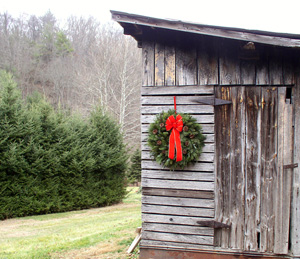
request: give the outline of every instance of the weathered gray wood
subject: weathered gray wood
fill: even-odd
[[[180,46],[176,48],[176,84],[179,85],[197,85],[197,59],[196,61],[197,53],[196,48],[191,46],[188,48]]]
[[[165,65],[164,61],[165,63],[164,56],[165,58],[164,51],[164,45],[160,43],[156,42],[155,45],[155,86],[163,86],[164,84]]]
[[[230,248],[244,250],[244,233],[245,203],[245,177],[244,173],[245,169],[245,87],[235,87],[231,88],[232,102],[231,111],[232,113],[230,127],[231,132],[230,136],[231,148],[230,164],[231,168],[230,181],[230,220],[231,224],[230,235]]]
[[[190,172],[180,171],[152,170],[143,170],[143,174],[142,176],[146,178],[168,179],[179,180],[184,180],[203,181],[214,181],[214,175],[213,173],[201,172]]]
[[[208,35],[231,39],[269,44],[278,46],[293,47],[300,47],[300,40],[296,38],[289,37],[285,37],[281,34],[265,35],[249,30],[243,30],[228,28],[222,28],[214,26],[203,25],[201,24],[185,23],[181,21],[174,22],[174,20],[170,20],[147,17],[139,15],[135,15],[122,12],[111,11],[112,13],[112,17],[115,21],[122,22],[128,24],[140,25],[144,25],[156,28],[167,29],[191,33],[194,34]]]
[[[269,66],[270,84],[273,85],[283,85],[283,73],[282,58],[280,54],[274,51],[275,52],[271,54],[269,58]]]
[[[283,78],[284,84],[285,86],[290,85],[294,85],[295,83],[294,65],[293,58],[293,54],[291,50],[285,50],[285,54],[283,56]]]
[[[281,111],[278,115],[278,169],[276,191],[276,199],[275,222],[275,231],[274,252],[281,254],[287,254],[288,252],[290,212],[291,192],[292,169],[288,169],[284,170],[283,166],[286,162],[287,164],[292,162],[292,150],[293,144],[292,140],[293,136],[293,131],[292,127],[293,123],[292,118],[292,105],[285,102],[286,98],[286,88],[281,86],[278,90],[278,107],[279,111]]]
[[[216,161],[216,173],[215,192],[216,196],[215,201],[215,220],[223,223],[228,224],[230,219],[229,202],[230,174],[230,151],[230,129],[231,107],[227,105],[215,107],[215,116],[216,126],[215,124],[216,132],[216,155],[215,153]],[[229,236],[230,230],[226,229],[215,229],[215,246],[226,248],[229,247]],[[231,100],[231,91],[230,87],[215,87],[215,94],[216,98],[227,100]]]
[[[174,86],[176,81],[175,72],[175,47],[173,46],[166,45],[165,48],[165,85],[168,86]]]
[[[214,154],[212,153],[202,153],[199,157],[197,161],[200,162],[214,162]],[[150,152],[145,151],[143,152],[142,153],[142,159],[145,160],[152,160],[154,159],[153,156],[151,156]]]
[[[291,213],[291,250],[292,254],[296,257],[300,257],[300,198],[300,167],[298,167],[293,170],[293,185],[292,196],[293,194]],[[300,111],[300,68],[299,62],[295,69],[295,75],[297,75],[295,79],[296,81],[296,85],[294,89],[294,112],[295,116],[294,131],[294,162],[300,162],[300,115],[299,117]]]
[[[262,123],[261,140],[261,210],[260,233],[260,251],[265,252],[273,252],[274,246],[274,204],[275,206],[273,191],[275,188],[276,176],[277,138],[277,88],[267,87],[269,88],[262,88],[262,114],[261,119]]]
[[[205,144],[210,143],[214,143],[214,134],[205,134],[206,138],[206,140],[204,142]],[[148,134],[146,133],[142,133],[141,138],[142,141],[145,142],[146,142],[148,138]]]
[[[179,215],[171,215],[167,213],[164,215],[158,214],[154,214],[144,213],[146,214],[142,214],[142,222],[162,223],[168,224],[181,225],[197,226],[197,221],[202,220],[211,220],[211,217],[203,217],[205,216],[198,217],[194,217]]]
[[[183,95],[202,94],[213,94],[214,90],[213,86],[203,86],[200,85],[196,86],[178,86],[158,87],[142,87],[141,92],[142,96],[153,95],[164,95],[168,96],[169,95]]]
[[[207,199],[213,199],[214,197],[214,192],[212,191],[192,190],[169,189],[155,188],[151,188],[143,187],[142,190],[142,194],[145,195],[168,196],[171,197],[194,198]],[[144,173],[146,171],[143,171],[143,175]]]
[[[142,240],[141,245],[141,247],[153,247],[164,248],[173,249],[171,248],[177,249],[181,249],[179,248],[186,249],[195,249],[200,250],[204,249],[208,250],[212,249],[212,247],[207,245],[193,244],[186,243],[172,242],[163,241],[149,240]]]
[[[211,39],[210,40],[206,40],[203,38],[199,45],[198,50],[198,55],[197,59],[198,63],[198,84],[203,85],[217,85],[219,81],[218,74],[218,54],[217,52],[218,50],[216,42]]]
[[[203,133],[206,134],[210,134],[214,133],[214,124],[201,124],[202,130]],[[141,127],[141,132],[144,133],[148,133],[149,131],[149,124],[142,124]],[[204,150],[203,148],[203,152],[213,152],[214,148],[213,149],[213,145],[210,145],[210,147],[209,147],[211,151],[204,151]],[[208,145],[207,143],[204,148],[206,148]]]
[[[261,151],[260,147],[261,137],[261,113],[260,102],[261,98],[260,93],[260,88],[252,87],[250,88],[246,88],[245,98],[246,96],[246,168],[246,178],[245,200],[246,198],[245,207],[245,233],[248,233],[245,236],[245,250],[254,251],[258,249],[257,237],[258,225],[260,221],[260,167]]]
[[[143,96],[141,99],[141,104],[144,105],[174,105],[174,100],[173,96]],[[198,97],[192,96],[177,96],[176,99],[176,104],[179,105],[200,105],[201,108],[201,104],[196,103],[195,100],[200,97]],[[203,96],[201,96],[201,100],[202,98],[206,98],[208,99],[212,98],[212,95],[207,96],[205,95]]]
[[[205,105],[176,105],[176,112],[179,113],[199,114],[212,114],[214,113],[214,109],[213,106]],[[141,109],[141,113],[144,114],[158,114],[162,112],[166,112],[171,109],[174,109],[174,103],[173,105],[163,106],[142,106]]]
[[[143,56],[143,86],[154,86],[154,42],[150,41],[144,41],[143,44],[143,50],[142,48]]]
[[[269,66],[268,57],[266,51],[261,51],[260,58],[256,63],[256,85],[269,85],[270,81],[269,76]]]
[[[212,163],[196,163],[194,164],[189,166],[183,169],[186,171],[195,171],[212,172],[214,169],[214,164]],[[157,163],[153,161],[146,160],[142,160],[142,169],[167,169],[169,168],[165,168]],[[179,169],[178,169],[178,171],[183,171]],[[176,169],[175,171],[177,171]]]
[[[241,84],[244,85],[255,85],[256,81],[256,79],[255,64],[253,60],[241,60],[240,63],[241,69],[240,67],[241,73]]]
[[[144,240],[146,239],[163,241],[178,242],[192,244],[197,244],[212,245],[213,241],[213,237],[209,236],[191,235],[183,234],[175,233],[177,234],[171,233],[165,233],[149,231],[143,231],[142,234],[142,239]]]
[[[214,190],[214,182],[213,182],[190,181],[170,180],[156,179],[142,178],[142,186],[145,187],[160,188],[164,188],[169,189],[167,188],[176,189],[195,190],[199,190],[210,191]]]
[[[161,232],[172,233],[189,234],[198,235],[209,236],[213,236],[213,229],[208,227],[190,226],[177,225],[171,224],[151,223],[144,223],[143,226],[143,231],[150,231]]]
[[[206,114],[202,115],[193,115],[194,119],[195,118],[198,123],[214,123],[214,115],[212,114]],[[141,118],[141,123],[153,123],[156,117],[156,115],[142,115]]]
[[[238,47],[236,43],[230,42],[230,45],[227,41],[223,40],[221,46],[221,51],[219,60],[220,78],[220,84],[223,85],[239,85],[241,82],[240,65],[240,61],[238,58],[238,53],[237,51]]]
[[[208,208],[213,209],[214,207],[214,202],[213,200],[199,199],[188,198],[170,197],[150,196],[143,196],[142,199],[142,204],[150,204],[161,205],[174,206],[187,207],[204,208]]]
[[[213,217],[214,215],[214,211],[213,209],[205,208],[198,208],[182,207],[168,206],[158,205],[154,205],[142,204],[142,213],[150,213],[166,215],[178,215],[196,217]]]

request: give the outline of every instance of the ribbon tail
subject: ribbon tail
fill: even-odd
[[[169,155],[168,155],[170,159],[174,159],[175,151],[175,133],[174,129],[173,129],[170,135],[169,142]]]
[[[176,152],[176,160],[177,162],[182,161],[182,150],[180,136],[180,132],[176,130],[175,131],[175,136]]]

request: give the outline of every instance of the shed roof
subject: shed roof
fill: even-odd
[[[145,28],[150,28],[153,30],[158,30],[165,29],[170,30],[210,36],[233,39],[236,40],[248,41],[278,46],[298,48],[300,47],[300,35],[296,34],[280,33],[271,32],[255,30],[248,30],[239,28],[235,28],[216,26],[207,25],[182,21],[180,20],[162,19],[139,15],[116,11],[111,11],[113,20],[117,21],[124,29],[124,34],[130,35],[135,38],[139,42],[141,42]]]

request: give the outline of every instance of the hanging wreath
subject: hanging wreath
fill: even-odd
[[[150,125],[149,129],[148,144],[152,154],[157,162],[165,167],[168,167],[173,170],[180,167],[182,169],[191,164],[196,162],[202,151],[206,137],[202,133],[202,129],[201,125],[197,123],[195,118],[188,114],[184,114],[176,113],[174,109],[167,112],[163,112],[157,115],[155,121]]]

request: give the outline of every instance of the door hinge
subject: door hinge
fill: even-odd
[[[197,221],[197,223],[199,226],[206,227],[211,227],[216,229],[221,228],[231,228],[231,223],[230,225],[228,224],[223,223],[212,220],[207,220],[209,221]]]
[[[212,97],[208,98],[198,98],[193,100],[193,101],[198,103],[210,105],[217,106],[230,104],[233,102],[226,100],[220,99]]]
[[[298,167],[298,163],[293,164],[283,165],[283,169],[290,169],[297,168]]]

